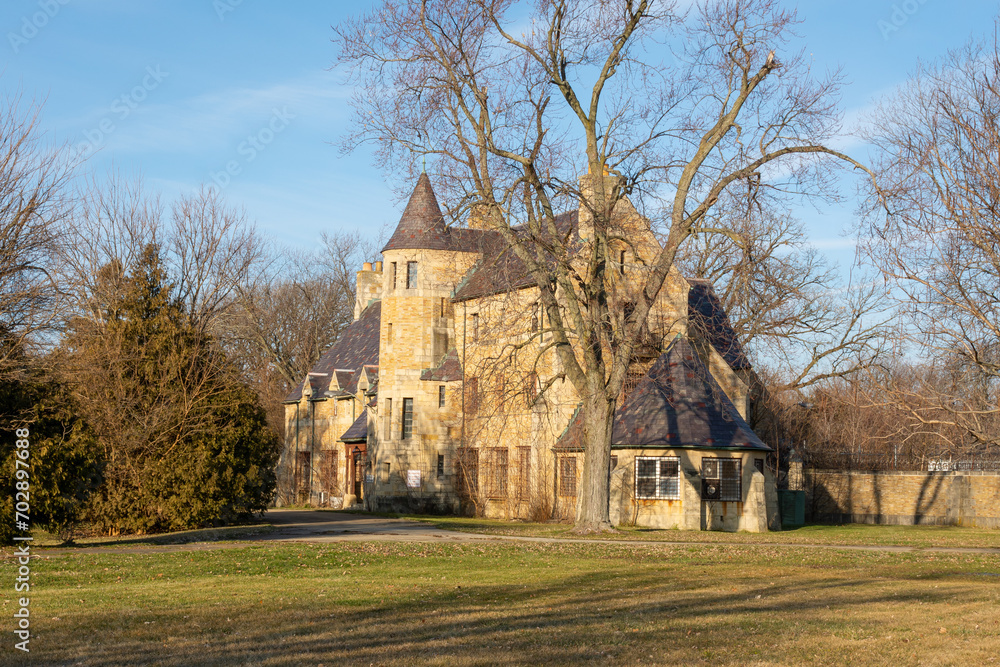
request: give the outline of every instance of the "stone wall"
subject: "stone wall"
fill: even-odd
[[[904,525],[925,524],[1000,528],[1000,474],[977,472],[844,472],[807,470],[805,474],[806,508],[806,521],[822,523],[858,523]]]
[[[611,451],[618,463],[611,473],[611,493],[610,518],[614,525],[631,525],[665,529],[707,530],[759,532],[781,529],[774,478],[765,465],[763,474],[755,467],[754,459],[763,458],[764,453],[717,450],[661,449],[616,449]],[[637,500],[635,492],[635,462],[637,456],[675,457],[679,459],[681,478],[678,499]],[[742,500],[729,502],[701,500],[703,458],[741,458],[741,482]],[[583,454],[575,454],[582,463]]]

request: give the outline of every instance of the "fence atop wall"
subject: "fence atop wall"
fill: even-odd
[[[833,471],[884,472],[892,471],[905,472],[934,472],[967,471],[1000,472],[1000,456],[990,455],[951,457],[941,457],[915,456],[900,452],[886,451],[873,452],[859,451],[824,451],[806,453],[805,469]]]

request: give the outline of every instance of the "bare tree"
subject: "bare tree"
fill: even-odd
[[[0,101],[0,339],[0,375],[14,371],[13,357],[23,354],[25,344],[54,326],[53,314],[58,297],[57,285],[51,272],[57,239],[57,227],[69,208],[68,185],[73,165],[56,147],[47,144],[38,130],[39,105],[24,102],[19,94]]]
[[[356,273],[364,260],[375,257],[374,241],[356,233],[323,233],[319,250],[312,252],[286,250],[270,266],[265,278],[242,290],[229,319],[224,339],[228,351],[241,367],[246,378],[257,390],[268,412],[271,425],[281,434],[284,421],[281,403],[290,391],[316,363],[322,353],[339,338],[341,332],[353,319],[356,294]]]
[[[963,452],[1000,452],[1000,297],[996,288],[1000,280],[1000,59],[995,39],[972,44],[935,65],[921,67],[904,88],[884,102],[874,115],[870,138],[881,152],[875,166],[882,197],[870,207],[867,220],[872,233],[865,251],[894,290],[909,346],[905,351],[920,358],[924,369],[903,381],[891,374],[879,397],[904,407],[916,426],[964,433],[951,444]]]
[[[777,57],[795,16],[764,0],[706,2],[689,18],[677,13],[673,4],[651,0],[619,0],[599,3],[559,0],[537,3],[529,10],[530,24],[523,22],[524,7],[509,0],[386,0],[372,12],[337,29],[341,63],[352,68],[357,86],[357,133],[349,142],[375,141],[388,171],[414,167],[420,156],[434,155],[437,178],[460,212],[470,206],[522,261],[540,293],[552,349],[584,405],[585,464],[576,530],[609,530],[608,474],[612,417],[637,345],[684,241],[705,230],[709,213],[729,188],[746,183],[779,199],[781,193],[812,194],[823,191],[835,164],[862,165],[822,144],[839,129],[833,98],[838,80],[813,78],[801,56]],[[623,248],[642,260],[629,289],[623,291],[612,267]],[[557,213],[579,202],[584,210],[580,238],[558,229]],[[642,228],[658,227],[665,243],[654,248],[641,244]],[[651,48],[664,40],[675,50],[674,59],[662,63]],[[638,217],[621,208],[627,194],[642,208]]]
[[[731,194],[721,201],[710,227],[718,230],[693,237],[676,261],[686,275],[710,280],[724,306],[739,341],[752,357],[755,367],[769,369],[769,392],[796,392],[831,378],[850,377],[882,359],[892,336],[890,309],[883,285],[856,266],[846,285],[841,276],[809,243],[803,225],[785,212],[779,213],[744,203],[745,195],[734,200]]]
[[[268,277],[267,269],[274,261],[273,254],[242,208],[227,206],[216,189],[203,187],[195,194],[178,199],[174,204],[165,242],[168,265],[177,282],[177,292],[196,325],[207,331],[221,334],[225,324],[219,322],[243,293],[248,293]]]
[[[205,188],[177,199],[166,217],[159,197],[145,189],[140,178],[114,172],[104,180],[90,178],[77,208],[66,227],[61,259],[61,285],[71,296],[68,305],[71,316],[86,312],[92,317],[100,317],[101,296],[96,290],[107,287],[106,281],[100,280],[102,269],[112,263],[119,264],[124,275],[131,270],[149,244],[157,244],[161,249],[164,263],[177,294],[195,324],[203,333],[222,334],[231,310],[240,293],[249,291],[263,279],[273,260],[273,254],[243,209],[226,204],[215,189]]]

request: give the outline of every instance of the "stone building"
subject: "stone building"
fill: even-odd
[[[474,512],[491,517],[573,519],[582,468],[580,401],[572,385],[562,378],[533,279],[499,236],[473,218],[466,229],[446,226],[427,175],[419,179],[395,231],[382,252],[383,261],[367,264],[358,272],[355,320],[286,400],[286,440],[279,465],[279,504],[301,503],[324,506],[453,513]],[[752,369],[710,284],[685,278],[673,270],[652,310],[615,416],[611,468],[611,519],[619,524],[682,528],[762,531],[779,526],[774,481],[764,461],[770,451],[745,422]],[[630,204],[625,200],[615,212],[632,237],[631,247],[620,252],[618,273],[625,286],[659,245]],[[590,222],[583,207],[558,216],[557,230],[586,245]]]

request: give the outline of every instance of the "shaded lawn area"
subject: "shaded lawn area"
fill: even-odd
[[[225,550],[158,554],[53,556],[33,561],[31,662],[14,654],[10,633],[0,652],[4,664],[159,665],[278,665],[761,664],[997,664],[1000,647],[1000,557],[977,554],[908,554],[877,552],[805,551],[754,545],[660,545],[505,543],[356,543],[257,545]],[[3,586],[3,614],[10,620],[14,602],[12,586]],[[4,581],[13,582],[15,564],[6,558],[0,566]]]
[[[194,529],[153,534],[108,536],[88,536],[76,538],[71,544],[66,544],[57,536],[39,529],[32,530],[33,547],[53,547],[64,548],[106,546],[153,545],[167,545],[240,540],[262,536],[274,531],[274,527],[268,523]],[[9,554],[13,552],[10,547],[0,547],[0,553]]]
[[[614,533],[587,537],[589,539],[612,540],[642,540],[672,542],[702,542],[752,544],[815,544],[845,546],[893,546],[971,548],[1000,548],[1000,530],[992,529],[926,525],[905,526],[848,524],[844,525],[811,525],[765,533],[739,533],[640,528],[623,526]],[[387,514],[389,516],[419,521],[442,529],[483,534],[556,538],[578,538],[572,532],[572,525],[560,523],[539,523],[472,518],[419,515]]]

